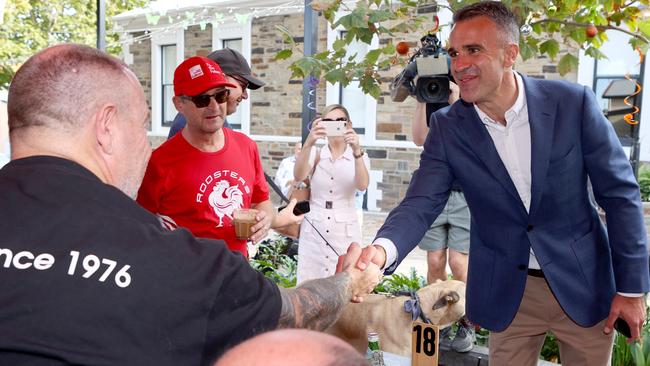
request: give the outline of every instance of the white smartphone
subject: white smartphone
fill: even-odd
[[[347,130],[347,121],[333,121],[323,120],[319,123],[325,127],[327,137],[328,136],[343,136],[345,131]]]

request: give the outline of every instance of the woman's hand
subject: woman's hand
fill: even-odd
[[[344,139],[345,143],[349,145],[355,154],[357,155],[359,154],[361,150],[360,146],[359,137],[356,133],[351,127],[344,132]]]
[[[318,118],[313,121],[310,132],[305,141],[304,145],[308,147],[313,146],[318,138],[326,138],[326,130],[324,126],[320,123],[323,118]]]

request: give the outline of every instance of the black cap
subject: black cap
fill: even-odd
[[[238,75],[245,79],[249,82],[248,89],[255,90],[265,85],[265,83],[253,76],[247,61],[240,53],[235,50],[228,48],[218,50],[214,51],[207,56],[210,59],[216,62],[220,66],[222,71],[227,75]]]

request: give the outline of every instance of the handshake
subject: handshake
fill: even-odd
[[[362,249],[358,244],[353,242],[348,248],[347,253],[339,257],[336,270],[336,273],[347,272],[350,276],[351,280],[350,287],[352,294],[351,300],[354,302],[362,302],[364,296],[372,292],[381,279],[383,273],[380,268],[385,264],[386,255],[382,247],[370,245]]]

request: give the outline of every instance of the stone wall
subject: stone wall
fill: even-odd
[[[251,104],[251,135],[300,137],[301,132],[302,96],[302,79],[292,78],[287,66],[299,56],[295,54],[292,59],[278,61],[274,59],[276,52],[284,48],[282,36],[276,29],[276,25],[282,25],[295,35],[295,41],[302,50],[303,14],[279,15],[253,19],[251,34],[251,64],[253,72],[267,84],[264,88],[250,92]],[[377,207],[386,212],[397,205],[405,194],[413,172],[418,167],[421,148],[365,147],[371,162],[371,169],[382,173],[381,181],[377,182],[377,187],[381,192],[381,199],[377,201]],[[395,75],[401,71],[402,66],[397,65],[387,70],[380,70],[381,80],[381,95],[377,102],[376,140],[411,141],[411,123],[416,102],[412,97],[401,103],[390,101],[389,85]],[[577,77],[575,72],[562,77],[557,72],[557,63],[564,53],[578,51],[564,49],[554,61],[542,56],[524,62],[520,60],[515,68],[526,75],[550,79],[566,79],[574,82]],[[257,141],[264,169],[269,175],[273,176],[282,159],[293,153],[293,142]],[[129,46],[134,56],[134,70],[139,77],[149,102],[151,95],[151,67],[150,42],[145,41]],[[210,50],[212,42],[212,30],[210,24],[202,31],[198,25],[188,27],[185,34],[185,57],[193,56],[200,50]],[[394,39],[380,39],[381,43],[405,41],[409,42],[412,50],[419,45],[420,34],[397,34]],[[324,19],[319,17],[318,50],[325,50],[327,39],[327,25]],[[325,81],[317,87],[317,110],[322,110],[325,104]],[[151,137],[153,147],[164,141],[164,137]]]
[[[288,69],[290,63],[297,59],[298,55],[286,60],[275,60],[275,54],[285,47],[280,32],[275,29],[279,25],[286,27],[293,35],[302,35],[304,24],[302,13],[298,14],[272,16],[254,19],[252,24],[251,39],[251,63],[252,69],[266,84],[262,89],[251,92],[251,135],[300,136],[302,117],[302,79],[291,78],[291,73]],[[326,35],[324,31],[326,24],[323,19],[319,19],[319,40],[317,48],[322,51],[326,46]],[[325,86],[323,82],[317,89],[317,109],[320,110],[324,105]],[[295,37],[295,41],[302,50],[303,44],[303,37]]]
[[[146,100],[150,109],[151,105],[151,56],[151,41],[148,39],[139,41],[129,46],[129,51],[133,57],[133,64],[129,65],[137,76],[143,88]],[[133,39],[143,35],[143,32],[132,33]],[[149,123],[149,128],[151,128],[150,121]]]
[[[185,45],[184,54],[185,58],[188,58],[197,55],[197,51],[207,52],[208,53],[212,51],[212,26],[208,23],[203,31],[199,25],[189,26],[184,34],[184,41]]]

